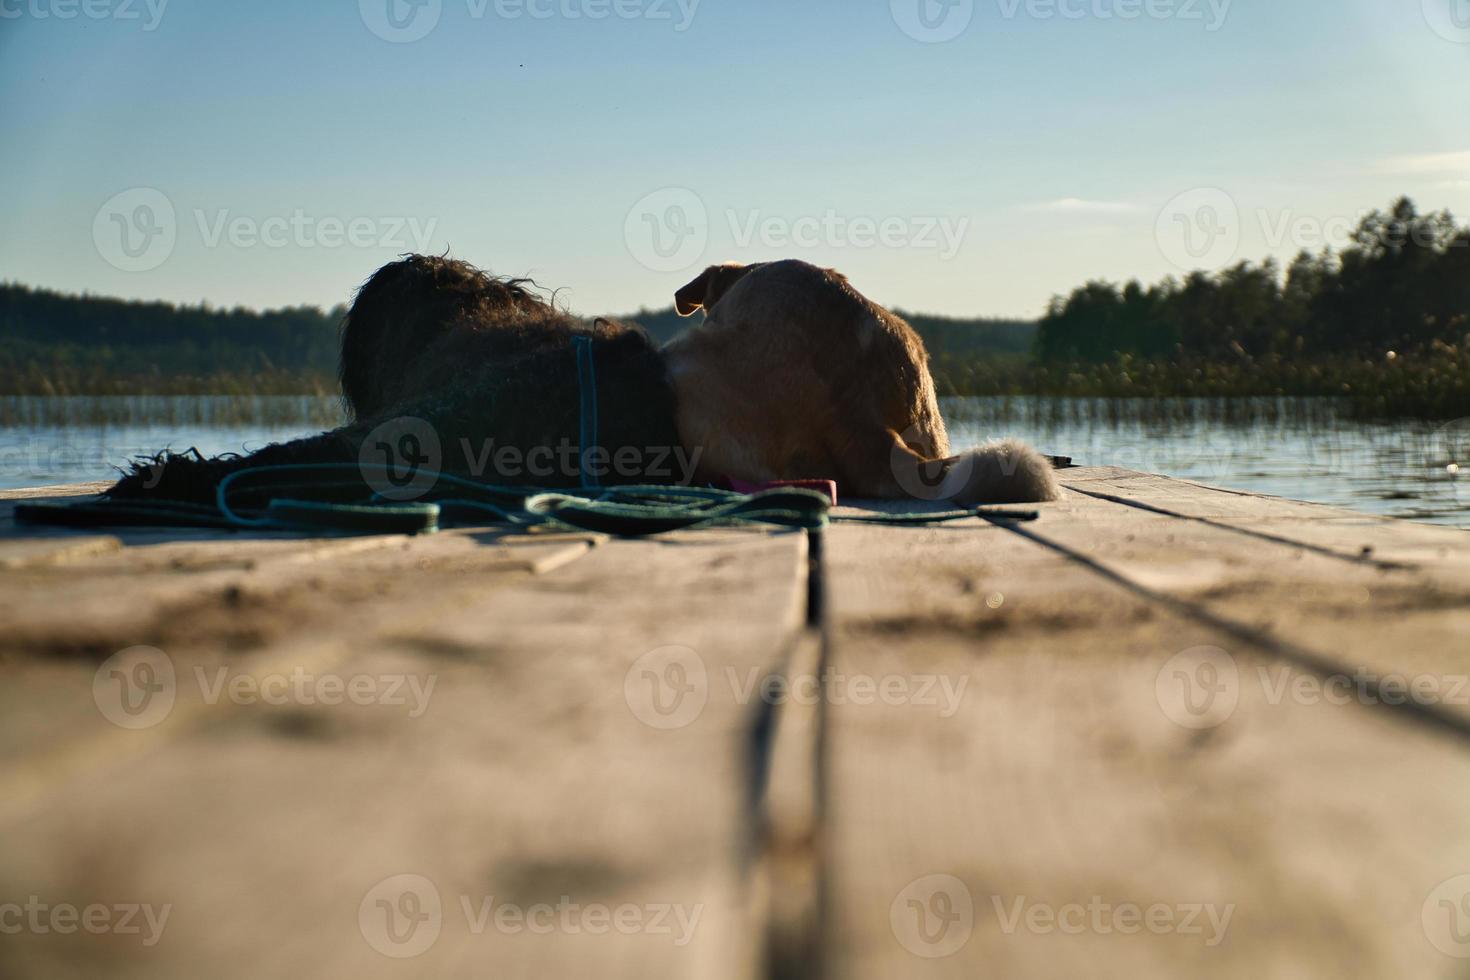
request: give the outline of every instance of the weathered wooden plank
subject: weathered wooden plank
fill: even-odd
[[[110,483],[93,483],[15,490],[0,490],[0,526],[12,532],[14,528],[12,521],[15,510],[18,505],[31,502],[55,502],[67,498],[79,498],[93,497],[110,487]]]
[[[118,550],[123,547],[121,539],[107,535],[67,535],[60,536],[0,538],[0,572],[45,565],[60,565]]]
[[[23,502],[33,500],[53,500],[58,498],[95,496],[102,493],[112,486],[111,482],[99,482],[63,485],[44,487],[6,490],[0,489],[0,500],[13,504],[18,501]]]
[[[808,897],[825,895],[830,976],[1416,976],[1441,974],[1465,948],[1447,917],[1465,898],[1466,749],[1455,725],[1432,729],[1355,694],[1337,705],[1321,674],[1283,657],[1300,648],[1341,669],[1394,670],[1435,681],[1440,699],[1470,664],[1463,648],[1466,579],[1443,545],[1400,537],[1418,529],[1325,509],[1170,485],[1135,473],[1069,472],[1076,487],[1150,508],[1074,493],[1026,533],[972,524],[927,530],[840,527],[830,532],[834,669],[827,730],[808,703],[776,711],[764,865],[747,881],[750,776],[742,768],[761,677],[822,662],[798,636],[800,539],[720,532],[651,543],[509,540],[484,532],[371,544],[121,535],[123,550],[0,572],[0,610],[48,636],[88,630],[101,647],[10,644],[0,662],[0,880],[54,902],[169,901],[175,915],[157,948],[124,936],[27,936],[0,949],[0,967],[17,976],[448,975],[744,976],[803,959],[801,944],[825,919]],[[137,633],[162,643],[179,684],[170,716],[141,732],[111,726],[92,695],[97,660]],[[249,687],[294,674],[435,683],[421,716],[399,704],[211,704],[201,693],[221,669]],[[556,921],[545,933],[478,919],[489,897],[523,911],[545,903]],[[440,930],[419,957],[393,959],[425,936],[404,914],[439,895]],[[830,745],[830,811],[814,819],[813,742]],[[585,910],[628,906],[641,926],[594,930]],[[1340,532],[1362,525],[1381,537],[1369,561]],[[670,930],[654,931],[648,906],[668,906]],[[680,689],[704,706],[682,726]],[[405,944],[384,932],[396,908]],[[763,961],[760,936],[786,951]]]
[[[1232,529],[1255,538],[1297,543],[1303,547],[1370,564],[1420,564],[1429,566],[1439,574],[1452,574],[1470,582],[1470,534],[1461,529],[1410,522],[1306,502],[1287,500],[1241,491],[1221,489],[1155,475],[1109,470],[1078,470],[1062,474],[1063,482],[1081,492]]]
[[[66,570],[0,575],[0,604],[13,611],[2,651],[21,682],[0,687],[0,764],[9,766],[8,792],[0,792],[0,810],[25,799],[38,778],[43,784],[99,757],[96,741],[118,748],[117,730],[96,708],[90,689],[76,686],[75,670],[90,671],[135,646],[188,652],[193,668],[214,670],[249,655],[269,673],[284,643],[288,663],[324,665],[353,651],[353,638],[397,621],[395,593],[415,592],[426,572],[440,573],[440,579],[472,573],[489,576],[550,571],[588,553],[589,539],[573,536],[481,544],[472,532],[418,538],[389,537],[188,543],[129,549]],[[202,706],[197,698],[178,704],[168,720],[175,724],[193,717]],[[129,742],[134,750],[164,732],[152,731]]]
[[[1462,951],[1444,911],[1465,896],[1457,877],[1469,869],[1470,755],[1463,740],[1375,707],[1278,695],[1280,661],[1004,529],[959,526],[932,530],[838,527],[830,539],[836,696],[831,710],[832,976],[1372,977],[1449,975],[1455,963],[1440,950]],[[1291,561],[1288,548],[1073,496],[1048,508],[1035,530],[1135,574],[1152,570],[1155,587],[1196,599],[1255,574],[1265,580],[1252,623],[1291,631],[1350,613],[1355,640],[1340,653],[1397,643],[1399,620],[1375,617],[1372,600],[1307,615],[1291,612],[1311,586],[1331,591],[1347,576],[1388,574],[1315,554]]]
[[[167,645],[183,637],[196,644],[213,638],[230,647],[248,646],[322,614],[333,616],[339,602],[354,602],[392,588],[403,569],[452,567],[466,574],[510,570],[544,571],[584,553],[595,538],[587,535],[509,537],[491,532],[466,530],[421,537],[387,536],[309,539],[279,535],[183,535],[179,540],[154,532],[118,535],[125,547],[64,564],[31,563],[0,571],[0,619],[9,627],[0,639],[0,655],[109,656],[119,643]],[[336,559],[354,559],[340,568],[347,573],[338,577]]]
[[[167,650],[179,679],[174,712],[145,753],[119,752],[51,787],[4,827],[0,875],[16,894],[59,896],[52,901],[144,901],[174,906],[163,940],[151,948],[118,936],[25,936],[5,950],[14,976],[465,976],[746,977],[757,960],[740,863],[749,819],[744,753],[754,708],[746,688],[778,664],[801,618],[803,537],[736,534],[610,544],[546,575],[515,571],[477,574],[475,549],[442,553],[425,565],[389,550],[335,557],[323,564],[338,578],[395,579],[381,596],[335,597],[342,614],[233,660],[185,645]],[[433,692],[419,715],[390,704],[201,704],[195,667],[258,683],[301,667],[316,677],[412,679]],[[90,665],[52,662],[27,668],[69,672],[74,688],[91,697]]]
[[[1068,505],[1088,519],[1054,523],[1037,531],[1058,545],[1088,556],[1125,580],[1228,623],[1238,636],[1253,634],[1285,659],[1270,681],[1321,689],[1328,696],[1388,702],[1400,709],[1432,708],[1470,727],[1470,573],[1464,550],[1396,545],[1400,535],[1411,541],[1463,539],[1463,532],[1399,522],[1374,522],[1366,525],[1379,554],[1400,559],[1349,560],[1349,549],[1295,544],[1296,538],[1323,533],[1317,522],[1292,520],[1303,508],[1339,513],[1330,509],[1261,497],[1239,498],[1255,513],[1249,535],[1229,526],[1124,506],[1104,499],[1073,496]],[[1193,491],[1180,490],[1178,500],[1199,500]],[[1269,520],[1269,538],[1254,532]]]

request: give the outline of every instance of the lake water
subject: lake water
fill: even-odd
[[[1344,417],[1330,402],[1295,400],[1145,401],[1134,402],[1045,399],[949,399],[944,406],[956,448],[1004,435],[1026,438],[1048,453],[1072,456],[1078,464],[1118,466],[1421,521],[1470,528],[1470,474],[1456,476],[1455,465],[1470,469],[1470,418],[1442,424],[1413,421],[1363,422]],[[167,447],[178,451],[194,447],[206,454],[248,451],[273,442],[323,430],[341,420],[335,400],[319,398],[0,398],[0,489],[111,479],[129,457]]]

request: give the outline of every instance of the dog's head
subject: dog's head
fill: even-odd
[[[425,349],[451,330],[512,320],[531,312],[549,311],[549,305],[525,288],[523,281],[496,278],[465,262],[439,257],[414,255],[382,267],[362,288],[342,325],[340,377],[344,397],[356,418],[370,417],[401,395],[400,384],[408,369]]]
[[[679,290],[675,297],[676,312],[683,317],[691,316],[700,309],[711,311],[721,297],[741,279],[764,264],[744,265],[733,264],[710,266],[697,278]]]

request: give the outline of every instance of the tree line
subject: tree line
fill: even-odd
[[[180,376],[247,375],[253,372],[288,372],[302,376],[335,376],[339,328],[346,307],[329,310],[305,306],[259,312],[241,308],[222,310],[203,304],[193,306],[71,295],[14,284],[0,284],[0,377],[36,370],[90,371],[119,375]],[[932,349],[964,356],[1025,353],[1032,347],[1036,330],[1034,322],[984,319],[970,320],[918,315],[909,318]],[[660,342],[667,342],[690,325],[672,309],[642,310],[623,319],[643,325]]]
[[[1345,397],[1363,414],[1450,417],[1470,414],[1470,232],[1445,211],[1424,214],[1407,197],[1362,219],[1346,248],[1302,253],[1284,268],[1274,260],[1239,263],[1216,273],[1198,272],[1154,284],[1093,282],[1052,300],[1041,322],[951,318],[903,313],[927,344],[940,393],[952,395],[1037,395],[1079,397],[1210,397],[1299,395]],[[69,295],[13,284],[0,286],[0,394],[330,394],[335,392],[338,327],[346,310],[303,306],[262,312]],[[640,323],[665,342],[690,325],[668,308],[642,311],[621,319]]]
[[[1054,298],[1039,325],[1035,351],[1040,364],[1110,362],[1122,356],[1202,363],[1278,357],[1304,359],[1425,353],[1464,346],[1470,333],[1470,227],[1461,228],[1448,211],[1421,214],[1411,200],[1403,197],[1385,211],[1374,211],[1361,221],[1345,249],[1300,253],[1284,270],[1273,258],[1257,265],[1246,260],[1212,275],[1201,271],[1146,287],[1135,279],[1122,286],[1094,280],[1064,296]]]
[[[337,332],[343,309],[328,311],[306,306],[259,312],[241,308],[220,311],[205,304],[190,306],[83,296],[78,297],[16,284],[0,284],[0,365],[10,373],[44,365],[54,369],[166,375],[208,375],[223,372],[282,371],[335,373]]]

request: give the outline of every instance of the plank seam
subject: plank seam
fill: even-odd
[[[1299,541],[1280,535],[1222,523],[1214,519],[1181,513],[1151,504],[1097,491],[1085,490],[1078,487],[1068,487],[1074,492],[1105,501],[1155,514],[1189,521],[1269,542],[1307,551],[1311,553],[1356,565],[1365,565],[1388,571],[1417,571],[1421,567],[1416,564],[1378,559],[1366,553],[1357,555],[1347,554],[1322,546]]]
[[[1093,558],[1017,523],[996,519],[992,522],[1021,537],[1062,556],[1139,597],[1313,673],[1326,680],[1343,677],[1345,672],[1332,658],[1259,629],[1214,613],[1202,605],[1149,588]],[[1470,720],[1438,703],[1384,697],[1377,679],[1363,678],[1363,690],[1375,696],[1362,707],[1385,709],[1400,717],[1470,742]]]
[[[750,866],[759,903],[757,918],[763,930],[764,951],[762,973],[766,980],[819,980],[824,976],[823,950],[828,904],[824,825],[828,808],[827,770],[828,700],[824,690],[831,654],[823,533],[811,530],[808,537],[805,625],[788,647],[783,669],[788,681],[811,672],[817,678],[819,695],[811,705],[790,698],[761,712],[752,731],[751,799],[756,807],[752,822],[756,832]]]

